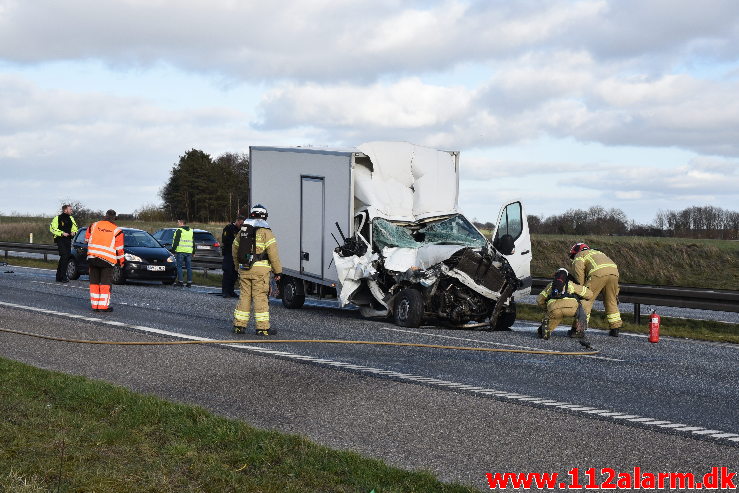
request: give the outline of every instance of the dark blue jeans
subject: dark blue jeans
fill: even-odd
[[[181,283],[183,279],[183,274],[182,270],[184,265],[187,270],[187,282],[190,283],[192,282],[192,266],[191,264],[192,254],[179,252],[175,254],[176,260],[177,276],[177,280]]]

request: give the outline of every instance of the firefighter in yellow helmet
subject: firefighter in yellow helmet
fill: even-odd
[[[602,292],[606,318],[610,329],[609,336],[618,337],[619,331],[623,324],[618,307],[619,281],[619,274],[617,266],[608,256],[597,250],[591,249],[586,243],[577,243],[570,248],[570,257],[572,261],[572,275],[576,282],[587,286],[593,293],[593,298],[583,304],[589,320],[590,314],[596,297]]]
[[[546,307],[547,314],[538,331],[539,337],[546,340],[550,338],[551,333],[560,323],[564,317],[575,317],[581,300],[593,300],[593,292],[585,286],[570,281],[568,271],[562,267],[556,271],[553,279],[537,297],[537,304],[542,307]],[[584,335],[581,330],[576,335],[581,338]]]
[[[243,333],[249,322],[253,303],[254,318],[256,323],[256,334],[265,336],[275,334],[275,330],[270,328],[268,297],[270,285],[270,272],[274,272],[275,281],[279,281],[282,269],[279,257],[276,239],[267,222],[268,213],[264,206],[258,204],[251,208],[248,219],[244,222],[232,245],[234,264],[239,276],[240,297],[234,312],[233,329],[235,333]]]

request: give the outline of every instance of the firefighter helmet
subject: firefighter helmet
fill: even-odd
[[[251,209],[249,213],[249,219],[267,219],[268,215],[268,211],[264,206],[260,204],[255,204]]]
[[[577,243],[572,246],[570,250],[569,256],[572,260],[579,252],[586,250],[589,250],[589,246],[587,244],[583,243]]]

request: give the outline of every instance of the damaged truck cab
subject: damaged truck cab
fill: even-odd
[[[489,241],[458,209],[459,152],[432,149],[403,142],[370,142],[352,149],[250,147],[251,201],[266,204],[270,211],[269,222],[277,237],[283,267],[282,286],[283,304],[291,308],[301,307],[307,292],[323,293],[335,289],[341,305],[354,304],[368,317],[391,317],[400,326],[417,327],[427,320],[440,320],[459,328],[472,321],[489,330],[507,329],[515,322],[515,297],[530,292],[531,245],[526,217],[520,200],[506,205],[500,211],[496,227]]]

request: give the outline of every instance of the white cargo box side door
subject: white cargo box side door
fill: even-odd
[[[532,257],[531,240],[527,218],[521,201],[516,201],[507,204],[500,209],[496,228],[493,235],[493,244],[506,258],[519,279],[523,282],[522,288],[514,294],[519,296],[530,294],[531,282],[531,263]],[[513,240],[514,247],[512,252],[502,251],[500,247],[506,241],[500,241],[505,235],[509,235]]]
[[[301,176],[300,245],[300,273],[314,277],[323,278],[324,274],[323,256],[325,248],[324,240],[326,227],[325,222],[325,196],[324,177]]]
[[[346,151],[332,151],[304,148],[280,148],[251,146],[250,150],[251,160],[251,203],[265,205],[269,212],[268,222],[276,237],[280,258],[284,271],[289,275],[305,276],[326,282],[335,282],[339,279],[333,262],[333,249],[336,245],[331,233],[341,241],[335,225],[337,221],[344,232],[350,232],[353,209],[352,169],[353,153]]]

